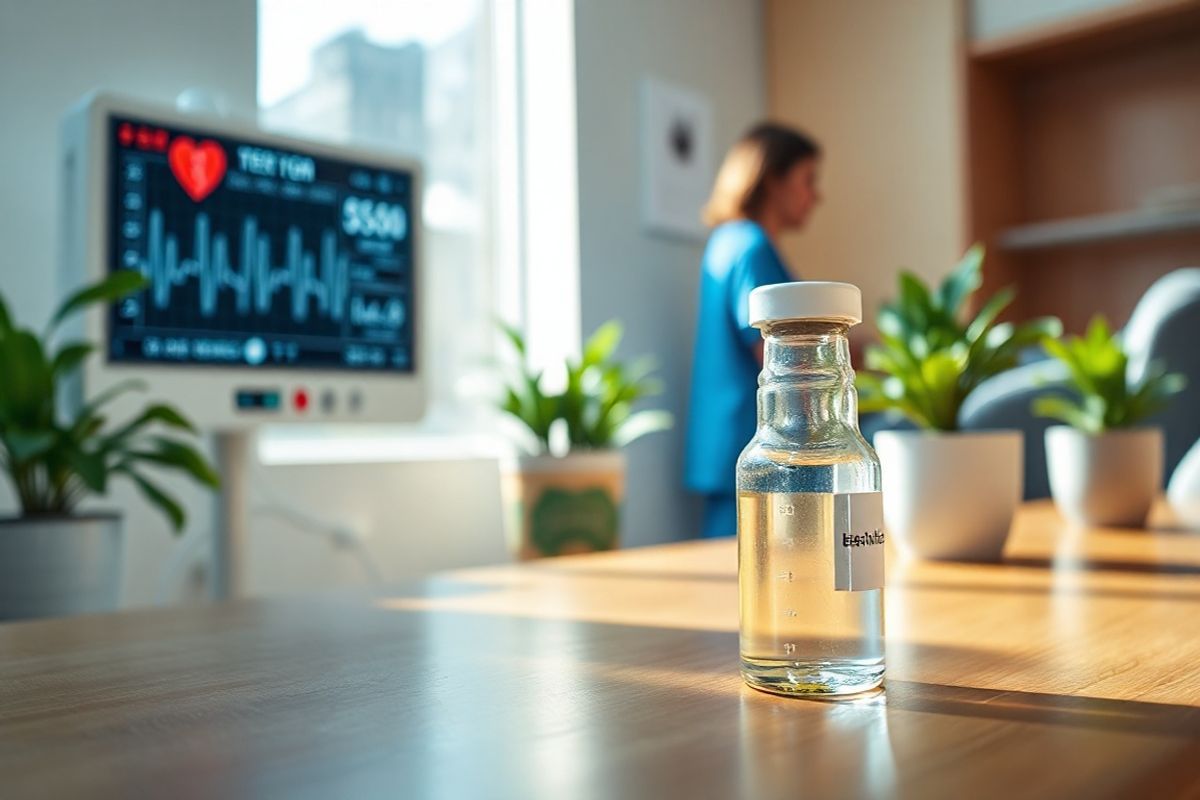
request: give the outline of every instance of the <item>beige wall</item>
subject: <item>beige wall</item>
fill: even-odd
[[[773,118],[807,129],[823,144],[822,189],[825,198],[806,230],[785,242],[785,257],[801,278],[850,281],[863,288],[865,314],[871,320],[879,303],[893,294],[896,270],[903,265],[928,278],[938,278],[948,270],[965,247],[962,166],[959,131],[958,6],[956,0],[910,0],[901,3],[872,0],[766,0],[768,107]]]

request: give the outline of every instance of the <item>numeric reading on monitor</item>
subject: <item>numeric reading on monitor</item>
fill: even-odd
[[[109,359],[113,361],[412,371],[413,365],[413,176],[408,172],[384,169],[124,118],[110,119],[110,268],[138,270],[151,281],[146,291],[115,306],[110,318]]]

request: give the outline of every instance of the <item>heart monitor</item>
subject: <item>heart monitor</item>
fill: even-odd
[[[104,357],[88,375],[93,386],[133,375],[217,425],[255,417],[302,418],[323,414],[353,418],[409,419],[419,415],[424,396],[417,345],[421,340],[418,174],[415,164],[396,157],[281,137],[225,120],[198,117],[101,95],[67,118],[66,133],[68,276],[75,285],[126,269],[138,272],[149,281],[145,290],[122,299],[88,326],[103,345]]]

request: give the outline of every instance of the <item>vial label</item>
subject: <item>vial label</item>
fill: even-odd
[[[884,588],[884,534],[881,492],[834,494],[834,588],[838,591],[866,591]]]

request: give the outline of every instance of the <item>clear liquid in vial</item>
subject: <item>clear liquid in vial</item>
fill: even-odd
[[[878,470],[844,455],[822,463],[798,459],[796,453],[771,453],[761,449],[745,463],[738,499],[739,581],[741,585],[741,656],[743,677],[753,687],[781,694],[824,696],[854,694],[879,687],[884,671],[882,589],[863,591],[835,590],[834,492],[878,491]]]

